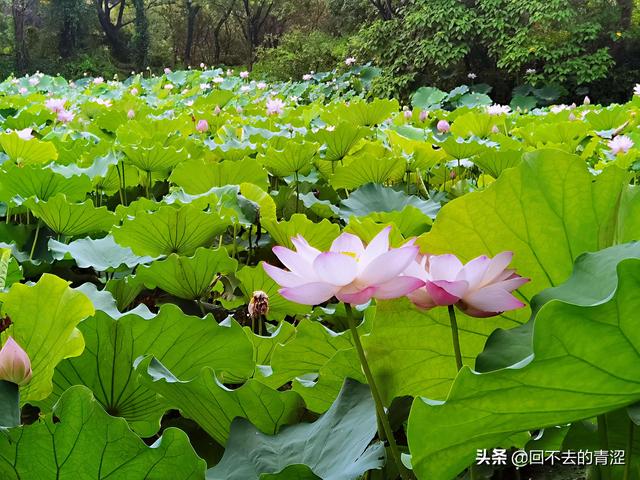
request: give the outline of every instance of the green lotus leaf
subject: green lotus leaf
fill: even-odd
[[[310,244],[319,249],[324,251],[329,249],[334,239],[340,234],[340,230],[339,226],[325,219],[317,223],[315,223],[302,214],[295,214],[287,221],[276,222],[269,220],[264,221],[264,227],[272,237],[275,244],[285,246],[288,248],[294,248],[292,243],[291,238],[297,235],[303,236]]]
[[[487,150],[474,158],[473,161],[483,172],[487,173],[497,179],[505,169],[513,167],[519,164],[522,158],[522,151],[506,150],[499,151],[493,150]]]
[[[310,172],[312,165],[312,161],[318,150],[318,146],[312,143],[306,142],[299,143],[294,141],[289,141],[279,148],[270,147],[265,153],[258,156],[258,160],[273,174],[277,176],[284,177],[294,174],[306,175]]]
[[[512,110],[526,112],[534,109],[538,104],[536,97],[527,95],[514,95],[509,105]]]
[[[476,449],[490,448],[504,443],[507,438],[518,432],[566,424],[615,410],[640,400],[640,377],[636,370],[627,368],[639,361],[640,335],[635,327],[640,300],[636,292],[640,286],[640,259],[624,259],[617,267],[618,282],[615,294],[605,301],[586,306],[573,304],[558,300],[548,302],[539,311],[535,319],[533,338],[533,355],[526,360],[509,368],[483,374],[474,373],[467,366],[460,372],[445,402],[432,403],[418,397],[414,402],[409,420],[408,435],[413,467],[419,478],[452,478],[474,460]],[[600,291],[598,277],[591,277],[590,282],[596,292]]]
[[[523,137],[529,145],[536,148],[544,148],[544,147],[561,149],[571,153],[575,151],[577,146],[588,136],[589,128],[587,124],[583,122],[567,121],[550,123],[543,124],[531,123],[525,127],[518,129],[516,133]]]
[[[256,480],[266,478],[321,478],[327,480],[356,480],[369,470],[381,468],[384,462],[385,454],[383,445],[378,442],[371,444],[377,429],[374,402],[368,387],[353,380],[347,379],[338,397],[330,409],[315,422],[287,427],[275,436],[265,435],[244,419],[236,419],[231,425],[231,435],[221,462],[207,471],[207,480]],[[282,475],[284,471],[297,474],[311,471],[318,477],[294,477]]]
[[[95,208],[91,200],[80,203],[70,203],[64,194],[57,194],[45,202],[33,197],[26,200],[23,204],[38,218],[42,221],[52,230],[59,235],[70,236],[77,236],[97,232],[109,231],[115,222],[116,216],[105,207]]]
[[[13,323],[3,333],[3,344],[9,334],[26,352],[30,357],[33,374],[32,380],[21,388],[21,401],[26,402],[44,399],[52,392],[52,379],[56,366],[65,358],[76,357],[82,353],[85,343],[81,334],[76,327],[82,320],[94,313],[94,308],[90,300],[83,294],[72,290],[64,279],[45,273],[35,285],[14,284],[7,293],[0,293],[2,304],[2,314],[9,317]]]
[[[584,118],[592,127],[595,131],[604,131],[616,129],[625,124],[629,119],[629,111],[624,106],[618,105],[612,105],[610,107],[588,112]]]
[[[383,184],[400,180],[405,173],[406,162],[402,157],[390,155],[380,144],[366,144],[363,148],[345,159],[344,163],[337,166],[329,182],[334,189],[354,189],[369,183],[376,183]]]
[[[295,337],[296,333],[296,328],[291,324],[287,322],[281,322],[271,335],[265,336],[261,336],[256,334],[251,331],[250,327],[244,327],[245,331],[254,345],[254,363],[261,366],[270,365],[273,352],[278,345],[284,344]]]
[[[449,136],[445,141],[441,143],[441,146],[445,151],[449,155],[455,159],[465,159],[473,157],[482,153],[488,150],[487,146],[472,140],[464,141],[458,137]]]
[[[347,104],[343,103],[337,105],[333,112],[327,111],[324,115],[327,121],[333,120],[328,115],[339,117],[339,119],[358,126],[371,126],[378,125],[389,118],[399,110],[399,102],[395,99],[376,99],[370,102],[363,100],[353,100]]]
[[[195,453],[186,434],[179,429],[169,428],[149,447],[130,430],[125,420],[108,415],[94,398],[90,390],[83,386],[74,386],[64,393],[54,408],[53,413],[38,420],[33,424],[10,429],[6,435],[0,436],[0,476],[6,480],[55,478],[62,480],[72,480],[80,478],[170,478],[185,480],[195,480],[203,477],[206,464]]]
[[[0,134],[0,145],[9,158],[21,164],[44,164],[57,159],[58,155],[57,149],[53,143],[36,139],[24,140],[19,137],[16,132]]]
[[[136,273],[136,278],[148,288],[159,288],[177,297],[192,300],[200,299],[210,291],[217,275],[231,274],[237,270],[237,261],[229,257],[226,249],[211,250],[204,248],[198,248],[193,256],[187,257],[171,254],[165,260],[153,262],[150,266],[141,266]]]
[[[110,292],[116,303],[117,310],[125,311],[134,301],[142,291],[144,289],[144,285],[138,280],[136,276],[127,276],[120,278],[111,278],[106,284],[104,290]]]
[[[221,218],[216,213],[207,213],[200,210],[191,205],[185,205],[178,208],[170,206],[164,206],[153,212],[138,212],[135,217],[129,217],[124,220],[122,225],[113,229],[112,233],[116,242],[122,246],[129,247],[138,255],[156,257],[173,253],[180,255],[193,255],[198,247],[212,245],[217,239],[216,237],[225,231],[229,224],[228,220]]]
[[[243,183],[252,183],[265,190],[268,186],[268,173],[253,159],[248,158],[238,161],[224,161],[217,163],[212,163],[205,160],[191,160],[183,163],[176,167],[170,177],[171,182],[183,188],[187,193],[196,194],[207,192],[213,187],[222,187],[228,185],[239,185]]]
[[[487,113],[469,112],[461,115],[457,116],[451,125],[451,133],[454,135],[465,138],[473,136],[481,138],[486,138],[491,134],[494,126],[503,122],[500,118]],[[464,157],[455,157],[458,158],[466,158]]]
[[[292,391],[277,391],[256,380],[250,379],[238,388],[232,390],[224,386],[218,379],[213,369],[204,367],[197,376],[189,380],[180,380],[159,361],[153,357],[147,357],[137,367],[142,383],[151,390],[161,395],[173,406],[179,409],[184,416],[193,420],[221,445],[226,445],[232,420],[236,417],[246,418],[261,431],[265,433],[274,434],[284,425],[289,425],[298,421],[303,410],[303,403],[298,394]]]
[[[3,290],[18,282],[22,279],[22,268],[13,256],[10,248],[0,248],[0,290]]]
[[[413,107],[423,110],[434,110],[441,107],[441,102],[446,98],[448,94],[434,87],[421,87],[412,95],[411,102]]]
[[[173,168],[177,165],[187,160],[188,154],[186,150],[182,149],[177,149],[171,146],[164,147],[160,145],[155,145],[151,147],[137,146],[125,146],[121,149],[126,155],[127,160],[140,169],[147,172],[156,172],[168,170]]]
[[[41,200],[46,201],[60,193],[66,195],[67,200],[72,202],[85,199],[86,193],[92,190],[91,180],[85,175],[72,176],[67,178],[47,168],[42,168],[38,166],[10,166],[0,172],[0,200],[8,202],[17,197],[24,199],[34,196]]]
[[[21,422],[20,401],[19,389],[18,385],[10,381],[0,380],[0,428],[3,429],[19,426]]]
[[[364,127],[359,127],[348,122],[341,122],[336,125],[334,129],[330,130],[326,129],[320,129],[315,135],[315,139],[324,145],[324,151],[323,160],[330,162],[335,162],[343,159],[360,140],[370,134],[370,130]]]
[[[163,306],[157,316],[147,319],[135,314],[127,314],[115,320],[101,311],[78,326],[85,339],[86,348],[81,356],[66,360],[59,364],[53,379],[54,385],[53,395],[46,400],[49,405],[73,385],[85,385],[92,389],[96,398],[111,415],[124,417],[135,431],[144,436],[151,436],[159,430],[161,416],[172,406],[142,384],[134,370],[135,360],[144,355],[152,355],[159,358],[181,378],[193,378],[205,367],[213,368],[221,380],[230,383],[237,383],[245,380],[254,372],[253,347],[240,325],[232,320],[219,325],[210,315],[203,319],[183,314],[177,306],[169,304]]]
[[[276,207],[275,201],[273,199],[268,193],[256,185],[249,183],[242,183],[240,186],[240,192],[242,196],[251,201],[256,203],[259,207],[259,212],[261,220],[263,219],[275,221],[277,220]]]
[[[72,258],[80,268],[93,268],[98,271],[105,271],[109,269],[114,269],[124,265],[131,268],[141,264],[151,263],[154,259],[153,257],[135,255],[130,248],[121,246],[117,244],[112,235],[108,235],[100,239],[85,238],[76,240],[67,244],[59,242],[53,239],[49,239],[48,248],[56,260],[61,260],[67,258]]]

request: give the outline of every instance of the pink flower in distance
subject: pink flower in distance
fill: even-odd
[[[437,306],[455,305],[468,315],[476,317],[490,317],[506,311],[522,308],[524,304],[510,293],[530,280],[520,276],[512,269],[507,268],[513,257],[513,252],[503,252],[493,257],[481,256],[472,260],[465,265],[453,254],[424,256],[419,264],[415,263],[406,270],[406,275],[419,276],[425,281],[425,288],[414,291],[408,295],[415,305],[421,308],[431,308]]]
[[[75,115],[73,112],[67,110],[63,110],[57,113],[57,120],[63,123],[67,123],[70,122],[74,119]]]
[[[198,121],[196,125],[196,130],[201,133],[208,131],[209,127],[207,120],[203,119],[202,119]]]
[[[266,105],[267,115],[271,116],[272,115],[278,115],[282,114],[284,110],[285,104],[282,100],[278,98],[268,99]]]
[[[628,136],[624,135],[618,135],[608,142],[608,146],[611,150],[611,152],[615,155],[626,153],[634,146],[634,142]]]
[[[127,118],[129,119],[133,119],[135,116],[135,111],[133,109],[129,109],[127,113]]]
[[[45,105],[47,109],[54,113],[58,113],[64,110],[65,108],[66,99],[62,98],[58,99],[51,98],[46,100]]]
[[[411,110],[407,109],[403,111],[404,118],[407,120],[411,120],[413,115],[413,113]]]
[[[27,354],[10,335],[0,351],[0,380],[5,380],[20,385],[25,385],[31,380],[32,372],[30,360]]]
[[[131,95],[137,96],[139,92],[138,88],[134,87],[130,90]]]
[[[221,113],[221,109],[217,104],[215,108],[213,111],[214,115],[219,115]]]
[[[302,78],[304,82],[305,81],[309,81],[312,80],[313,76],[310,74],[304,74]]]
[[[29,90],[25,87],[20,87],[18,91],[21,94],[26,94],[28,91]]]
[[[104,81],[103,77],[97,77],[93,79],[93,83],[96,85],[99,85],[104,83]]]
[[[243,71],[238,75],[243,79],[247,79],[249,76],[249,72],[247,71]]]
[[[423,109],[420,113],[419,118],[421,122],[425,122],[428,118],[428,112],[424,110]]]
[[[356,62],[357,61],[355,57],[349,57],[345,60],[345,64],[348,66],[353,66]]]
[[[256,86],[259,90],[263,90],[267,88],[267,84],[264,82],[258,82]]]
[[[450,123],[445,120],[439,120],[436,127],[440,133],[445,133],[449,132],[450,128]]]
[[[164,73],[166,74],[170,74],[172,71],[169,67],[165,67],[164,69]]]
[[[296,251],[279,246],[273,248],[274,253],[289,270],[278,268],[269,264],[262,263],[266,273],[282,287],[279,292],[284,298],[300,304],[313,305],[321,304],[335,296],[341,301],[352,304],[364,304],[372,298],[389,299],[401,297],[424,285],[424,280],[403,274],[405,269],[414,262],[418,253],[418,247],[414,246],[412,241],[399,248],[389,248],[390,227],[386,227],[365,247],[359,237],[345,232],[333,241],[329,252],[321,252],[308,244],[302,236],[292,238]]]

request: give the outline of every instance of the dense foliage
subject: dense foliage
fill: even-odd
[[[461,87],[449,93],[423,88],[405,109],[394,99],[363,100],[372,68],[315,76],[304,82],[266,84],[217,70],[168,71],[159,77],[133,76],[121,82],[89,77],[73,82],[40,74],[8,79],[0,85],[0,213],[0,344],[0,466],[2,479],[103,478],[213,479],[304,478],[344,479],[397,477],[391,442],[407,453],[405,478],[449,480],[466,471],[481,449],[625,450],[627,466],[589,467],[591,474],[640,479],[637,432],[639,330],[638,317],[640,207],[637,187],[640,95],[621,105],[561,105],[516,111],[489,102],[486,95]],[[514,261],[504,277],[518,286],[507,313],[473,311],[469,297],[457,305],[461,370],[456,364],[450,324],[453,306],[418,309],[405,298],[371,300],[356,308],[334,300],[295,303],[271,277],[280,257],[293,272],[309,270],[304,254],[329,250],[342,231],[375,245],[389,233],[390,252],[412,250],[435,255],[451,254],[478,267],[490,256]],[[345,261],[375,264],[348,235],[351,250],[332,253]],[[484,465],[472,475],[515,477],[510,466]],[[391,437],[377,433],[380,402],[389,410]],[[392,263],[367,272],[370,283],[389,274]],[[290,258],[280,246],[294,247],[303,260]],[[334,292],[341,298],[354,298],[343,284]],[[364,351],[371,372],[360,369]],[[525,466],[527,479],[537,473]]]
[[[569,101],[587,93],[600,102],[624,101],[640,73],[640,34],[634,0],[291,0],[98,0],[91,2],[84,0],[3,0],[4,19],[0,20],[0,37],[4,44],[1,73],[39,71],[78,79],[84,73],[108,77],[142,71],[149,66],[155,72],[167,66],[228,65],[251,69],[272,80],[297,80],[310,71],[330,71],[352,55],[364,63],[370,61],[383,70],[383,76],[374,85],[375,95],[406,97],[422,85],[450,89],[468,80],[468,74],[493,87],[499,101],[508,102],[514,88],[529,82],[538,88],[554,84],[564,88]]]

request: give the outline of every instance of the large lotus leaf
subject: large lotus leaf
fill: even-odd
[[[11,429],[4,435],[0,436],[0,477],[9,480],[27,480],[54,479],[64,480],[121,478],[125,479],[159,478],[170,478],[178,480],[194,480],[202,478],[206,464],[195,453],[186,434],[179,429],[169,428],[149,447],[130,430],[125,420],[108,415],[93,397],[90,390],[83,386],[75,386],[66,391],[56,405],[52,414],[38,420],[33,424]]]
[[[171,146],[164,147],[160,145],[155,145],[150,147],[138,146],[126,146],[122,148],[128,160],[134,165],[143,171],[152,172],[156,172],[168,170],[187,160],[188,154],[185,149],[177,149]]]
[[[216,163],[212,163],[203,159],[184,162],[175,168],[170,178],[171,182],[183,188],[187,193],[196,194],[207,192],[213,187],[222,187],[228,185],[239,185],[243,183],[252,183],[266,190],[268,186],[268,175],[266,171],[255,159],[247,158],[239,161],[224,161]]]
[[[58,159],[58,154],[57,149],[53,143],[36,139],[24,140],[19,137],[16,132],[0,134],[0,145],[9,158],[21,164],[43,164]]]
[[[218,274],[227,274],[235,272],[238,262],[230,257],[225,249],[212,250],[203,248],[198,248],[192,257],[187,257],[171,254],[167,259],[154,262],[150,265],[140,267],[136,273],[137,279],[145,284],[147,288],[159,288],[177,297],[191,300],[200,299],[212,288],[212,284]]]
[[[233,422],[229,441],[221,462],[207,472],[207,480],[256,480],[266,478],[321,478],[325,480],[356,480],[369,470],[381,468],[385,458],[384,447],[380,442],[370,445],[375,435],[377,427],[374,402],[368,387],[347,378],[338,397],[329,410],[314,423],[296,425],[285,428],[276,436],[264,435],[246,420],[238,419]],[[303,465],[318,477],[301,476],[291,476],[295,471],[298,475],[309,471]]]
[[[371,102],[363,100],[353,100],[347,104],[343,103],[338,105],[333,112],[327,111],[325,115],[327,121],[332,121],[332,117],[336,116],[341,120],[348,122],[354,125],[365,126],[371,126],[378,125],[389,118],[399,110],[399,102],[395,99],[376,99]]]
[[[489,136],[492,132],[493,127],[499,122],[501,123],[504,121],[498,117],[485,113],[473,112],[470,112],[457,116],[451,126],[451,134],[466,138],[472,136],[483,138]]]
[[[535,319],[533,339],[533,356],[509,368],[480,375],[465,367],[457,377],[446,402],[432,403],[419,397],[414,402],[409,420],[408,435],[413,467],[419,478],[452,478],[474,460],[476,449],[490,448],[501,444],[514,433],[568,423],[591,417],[634,403],[640,399],[640,376],[637,370],[629,367],[639,362],[640,332],[636,327],[640,298],[637,294],[640,283],[640,259],[628,259],[617,264],[618,284],[614,295],[606,301],[587,306],[573,304],[558,300],[548,302],[539,311]],[[590,284],[598,291],[598,277],[591,277]]]
[[[137,315],[143,318],[148,319],[154,318],[155,314],[151,312],[145,303],[140,303],[134,308],[123,313],[118,309],[118,305],[114,297],[108,289],[99,290],[94,283],[87,282],[74,289],[85,294],[92,302],[96,311],[104,312],[113,319],[118,319],[126,315]]]
[[[36,166],[10,166],[0,172],[0,200],[8,202],[18,196],[24,199],[34,196],[45,201],[59,193],[63,193],[69,201],[78,201],[84,199],[87,192],[92,191],[92,185],[88,176],[81,175],[66,177],[48,168],[43,168]]]
[[[182,381],[155,358],[149,356],[139,364],[137,370],[141,375],[141,380],[145,386],[161,395],[173,406],[179,409],[184,416],[193,420],[221,445],[226,445],[232,420],[236,417],[246,418],[262,432],[275,435],[281,426],[296,423],[300,418],[304,405],[300,396],[292,391],[276,391],[257,380],[251,379],[236,389],[229,389],[219,381],[214,370],[210,368],[203,368],[197,377]]]
[[[350,194],[349,197],[341,202],[340,216],[346,221],[352,216],[363,217],[375,212],[388,212],[401,211],[405,206],[410,205],[415,207],[423,213],[431,218],[435,217],[441,205],[431,200],[423,200],[418,197],[377,184],[366,184]]]
[[[53,239],[49,239],[48,248],[56,260],[61,260],[67,258],[72,258],[80,268],[93,268],[98,271],[103,271],[120,267],[122,265],[132,268],[138,265],[152,262],[155,258],[147,256],[139,256],[133,253],[131,249],[127,247],[123,247],[115,243],[113,236],[108,235],[100,239],[85,238],[76,240],[68,244],[62,243]]]
[[[154,355],[182,378],[193,378],[205,367],[213,368],[221,380],[230,383],[242,382],[254,372],[253,348],[241,326],[232,320],[219,325],[210,315],[203,319],[183,314],[175,305],[168,304],[163,306],[157,316],[147,319],[134,314],[128,314],[116,320],[103,313],[99,313],[78,325],[86,341],[86,349],[80,357],[65,360],[57,368],[54,377],[54,392],[47,402],[52,402],[72,385],[85,385],[92,389],[96,398],[111,415],[124,417],[141,436],[151,436],[159,430],[161,417],[170,405],[140,383],[133,366],[137,358],[144,355]]]
[[[57,234],[67,236],[76,236],[97,232],[110,231],[117,217],[105,207],[96,208],[90,200],[80,203],[70,203],[64,194],[59,194],[46,201],[42,201],[36,198],[31,198],[25,201],[24,205],[38,218]]]
[[[191,205],[185,205],[178,208],[170,206],[164,206],[153,212],[138,212],[135,217],[129,217],[124,220],[122,225],[113,229],[112,233],[117,243],[125,247],[129,247],[138,255],[155,257],[175,253],[179,255],[193,255],[198,247],[215,244],[216,237],[225,231],[229,224],[228,220],[221,218],[216,213],[207,213],[200,210]]]
[[[270,220],[264,220],[263,225],[273,239],[275,244],[285,246],[288,248],[294,248],[291,239],[297,235],[302,235],[310,244],[319,249],[324,251],[329,249],[333,241],[340,233],[340,226],[325,219],[320,222],[315,223],[302,214],[295,214],[287,221],[278,222]]]
[[[525,127],[518,129],[515,133],[523,137],[529,145],[537,148],[548,147],[558,148],[570,152],[574,152],[576,148],[589,133],[589,127],[585,122],[565,121],[566,122],[544,123],[531,123]]]
[[[245,331],[254,345],[254,361],[257,366],[261,366],[270,365],[273,352],[277,346],[286,343],[295,337],[296,333],[296,329],[291,323],[285,322],[281,322],[276,329],[271,335],[263,336],[255,334],[248,326],[244,327]]]
[[[323,160],[333,162],[341,160],[346,156],[359,140],[365,137],[371,133],[369,129],[357,126],[347,122],[340,122],[335,128],[330,130],[326,129],[319,130],[315,135],[315,139],[325,145]]]
[[[411,99],[412,106],[424,110],[433,110],[441,107],[441,102],[447,97],[447,93],[433,87],[420,87],[413,95]]]
[[[364,148],[360,150],[353,155],[348,157],[343,164],[338,165],[330,179],[331,186],[335,189],[354,189],[369,183],[376,183],[383,184],[389,182],[394,182],[400,180],[405,173],[406,162],[402,157],[391,155],[381,146],[376,144],[367,144]]]
[[[261,221],[262,219],[277,221],[276,206],[275,202],[273,199],[268,193],[256,185],[249,183],[244,183],[240,185],[240,194],[247,199],[255,203],[259,206],[259,213]]]
[[[125,276],[127,277],[115,278],[110,279],[106,284],[104,290],[110,292],[116,303],[116,308],[121,311],[123,311],[127,309],[144,289],[144,285],[138,280],[136,276]]]
[[[512,150],[501,150],[501,151],[490,149],[474,158],[473,161],[482,171],[496,178],[506,169],[513,167],[519,164],[522,158],[523,152]]]
[[[599,110],[587,112],[584,118],[592,127],[595,131],[605,131],[619,128],[626,122],[629,120],[629,111],[625,106],[617,105],[613,105]]]
[[[22,278],[22,270],[20,265],[14,257],[12,257],[10,248],[0,248],[0,290],[2,290],[9,287],[15,283],[19,282]]]
[[[284,177],[297,173],[303,175],[308,174],[311,168],[313,159],[319,147],[315,144],[307,142],[298,143],[294,141],[289,141],[283,145],[281,149],[271,147],[266,151],[264,155],[260,155],[258,159],[270,172],[277,176]]]
[[[485,145],[472,140],[465,141],[458,137],[449,136],[441,145],[447,154],[456,159],[466,159],[487,151],[490,148]]]
[[[94,308],[90,300],[83,294],[72,290],[66,281],[49,274],[44,274],[34,286],[14,284],[7,293],[0,294],[2,305],[2,314],[10,317],[12,324],[3,334],[4,340],[9,334],[26,351],[30,358],[33,374],[32,381],[21,388],[21,400],[25,402],[44,399],[51,393],[54,370],[63,359],[80,355],[84,348],[84,339],[76,327],[82,320],[94,313]]]
[[[282,320],[288,315],[304,314],[310,312],[310,307],[288,301],[278,294],[279,286],[266,273],[261,265],[253,267],[246,266],[237,272],[236,276],[240,282],[240,287],[247,303],[249,302],[252,296],[255,291],[264,291],[269,297],[269,311],[266,318]]]

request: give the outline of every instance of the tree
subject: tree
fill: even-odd
[[[240,8],[235,10],[235,15],[247,43],[248,51],[248,63],[251,69],[255,60],[255,53],[262,40],[263,36],[265,23],[269,17],[276,3],[276,0],[240,0]]]
[[[149,43],[149,39],[148,22],[145,7],[144,0],[133,0],[133,3],[135,11],[135,32],[133,42],[134,59],[139,69],[146,67],[148,63]]]
[[[196,4],[191,0],[185,0],[185,7],[187,22],[186,39],[185,46],[184,61],[187,65],[191,63],[191,58],[196,18],[201,8],[200,4]]]
[[[106,40],[110,47],[115,58],[125,62],[129,60],[129,51],[126,38],[125,39],[122,28],[129,22],[125,23],[124,16],[126,0],[94,0],[97,9],[98,19],[105,35]],[[116,8],[116,18],[112,19],[112,13]]]
[[[27,15],[30,5],[30,0],[12,0],[12,13],[14,29],[14,41],[15,65],[17,72],[22,73],[27,70],[29,63],[29,57],[26,39],[26,31],[25,33]]]

